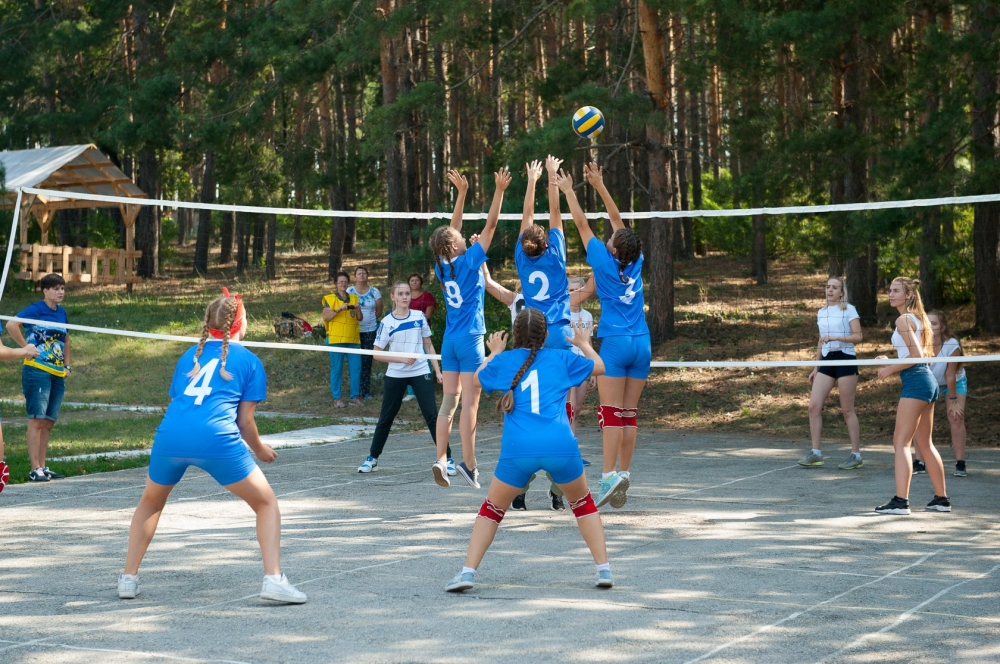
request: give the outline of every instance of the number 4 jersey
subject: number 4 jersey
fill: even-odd
[[[642,274],[643,255],[625,267],[619,273],[620,264],[604,244],[596,238],[591,238],[587,247],[587,261],[593,268],[597,293],[601,304],[601,318],[597,336],[601,338],[612,336],[636,336],[650,333],[645,319]]]
[[[592,360],[578,356],[569,351],[544,348],[537,352],[534,362],[529,366],[514,389],[514,406],[512,412],[505,415],[501,447],[500,459],[511,458],[567,456],[580,455],[576,440],[571,430],[565,406],[566,396],[569,389],[578,385],[591,375],[595,364]],[[501,353],[479,372],[479,380],[484,390],[506,392],[511,386],[511,382],[530,353],[527,349],[519,348]]]
[[[180,358],[175,369],[169,393],[172,400],[154,438],[152,454],[164,456],[191,458],[224,458],[242,455],[245,449],[236,423],[238,406],[241,401],[258,402],[266,399],[266,374],[261,361],[251,352],[236,342],[229,342],[226,369],[232,376],[231,380],[225,380],[220,374],[220,356],[222,345],[221,340],[208,340],[199,359],[200,370],[193,378],[187,375],[194,366],[194,356],[197,347],[192,347]]]

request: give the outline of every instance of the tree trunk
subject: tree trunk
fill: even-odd
[[[249,217],[249,213],[243,212],[236,212],[235,231],[237,247],[236,260],[236,274],[241,277],[245,274],[248,263],[250,231]]]
[[[260,215],[266,224],[265,278],[267,280],[272,280],[276,279],[276,238],[277,214],[270,213],[265,215]]]
[[[923,304],[927,310],[938,308],[942,305],[943,296],[940,282],[936,279],[936,272],[933,263],[939,252],[941,236],[940,212],[934,208],[926,208],[916,213],[918,218],[923,217],[922,221],[919,256],[919,267],[920,289]]]
[[[403,169],[402,136],[397,129],[385,152],[385,164],[389,212],[404,212],[407,208],[406,183]],[[384,31],[380,36],[380,60],[382,79],[384,105],[389,106],[396,102],[399,86],[398,44],[396,38],[388,36]],[[388,219],[389,230],[388,237],[388,270],[389,282],[394,278],[395,255],[406,250],[409,246],[411,219]],[[395,5],[395,0],[379,0],[378,5],[387,17],[391,13]]]
[[[262,267],[265,255],[265,241],[267,233],[267,221],[264,214],[259,213],[255,213],[252,219],[253,236],[252,247],[252,264],[255,270]]]
[[[752,222],[753,235],[752,250],[752,273],[756,280],[756,285],[766,285],[768,281],[767,271],[768,267],[767,258],[766,235],[766,215],[761,214],[753,215]]]
[[[220,231],[220,256],[219,263],[226,264],[232,261],[233,255],[232,249],[233,245],[235,226],[235,213],[231,212],[223,213],[222,224]]]
[[[998,99],[997,90],[997,53],[998,10],[993,3],[975,2],[971,12],[971,32],[974,37],[972,121],[972,139],[971,148],[975,180],[980,186],[978,193],[991,193],[997,191],[997,179],[1000,169],[997,157],[995,131]],[[975,274],[976,325],[985,332],[1000,333],[1000,203],[979,203],[974,206],[973,239]]]
[[[193,270],[194,274],[205,276],[208,271],[209,246],[211,234],[211,211],[207,209],[200,209],[196,241]],[[216,157],[214,149],[209,148],[205,154],[200,203],[213,203],[215,199],[215,169]]]
[[[136,272],[138,276],[145,278],[153,277],[158,273],[159,237],[158,208],[147,205],[140,207],[135,223],[135,249],[143,253],[136,263]],[[158,162],[155,150],[148,148],[143,148],[139,154],[137,186],[141,189],[151,198],[156,198],[158,193]]]

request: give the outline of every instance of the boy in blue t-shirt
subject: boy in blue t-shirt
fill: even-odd
[[[22,386],[28,418],[27,445],[31,467],[29,482],[44,482],[65,477],[50,470],[46,464],[46,453],[51,431],[58,417],[65,390],[65,379],[71,370],[70,357],[70,342],[67,328],[58,325],[68,323],[67,313],[61,305],[65,295],[65,281],[59,274],[47,274],[39,282],[43,295],[43,300],[36,302],[17,313],[18,318],[50,322],[57,325],[24,324],[16,321],[8,321],[6,329],[17,344],[23,348],[33,344],[38,350],[37,356],[25,357],[22,369]]]

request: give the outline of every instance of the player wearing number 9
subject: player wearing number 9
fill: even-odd
[[[472,487],[480,488],[475,456],[476,419],[480,390],[473,382],[474,373],[485,358],[483,339],[485,332],[484,304],[485,284],[480,268],[487,260],[486,255],[496,229],[504,192],[511,180],[509,172],[503,168],[494,175],[496,188],[485,227],[467,250],[461,233],[463,212],[468,183],[456,170],[449,171],[448,177],[457,190],[455,206],[450,225],[436,228],[429,241],[435,260],[435,273],[442,286],[446,312],[446,326],[441,348],[443,381],[443,400],[438,414],[436,438],[436,460],[432,467],[435,483],[445,487],[450,486],[447,450],[454,415],[460,394],[463,405],[460,424],[463,460],[456,469]]]
[[[548,348],[545,344],[549,330],[543,313],[527,306],[517,315],[513,330],[513,350],[504,352],[508,336],[503,332],[494,333],[489,340],[490,355],[476,374],[477,383],[485,390],[506,392],[496,407],[505,413],[500,455],[488,493],[475,522],[463,570],[445,586],[450,592],[472,589],[476,569],[490,546],[506,511],[515,497],[522,492],[534,473],[546,470],[563,491],[577,519],[577,524],[597,566],[597,585],[607,587],[612,585],[601,519],[587,485],[581,455],[564,406],[568,390],[591,376],[604,374],[604,364],[591,345],[589,330],[581,326],[570,341],[584,353],[581,357],[570,351]]]
[[[224,295],[212,301],[207,308],[199,343],[184,353],[176,366],[169,392],[171,402],[154,437],[145,489],[132,519],[124,573],[119,576],[119,597],[133,599],[138,593],[138,568],[155,532],[159,517],[173,488],[191,465],[204,469],[220,484],[245,501],[257,514],[257,535],[262,554],[265,574],[260,598],[289,603],[304,603],[307,597],[287,581],[280,569],[280,541],[281,519],[277,500],[265,477],[250,455],[248,446],[260,460],[269,463],[277,458],[276,452],[260,440],[254,417],[255,405],[266,398],[266,377],[263,365],[255,355],[238,343],[245,335],[247,324],[246,314],[240,295],[232,296],[223,288]]]
[[[561,160],[549,155],[545,164],[548,175],[549,231],[534,223],[534,209],[535,183],[542,173],[541,163],[537,160],[527,165],[528,183],[524,204],[518,243],[515,247],[515,263],[522,286],[526,306],[537,309],[545,314],[546,323],[552,329],[545,346],[566,350],[571,348],[565,337],[571,336],[569,287],[566,272],[567,252],[559,204],[559,191],[555,184]]]

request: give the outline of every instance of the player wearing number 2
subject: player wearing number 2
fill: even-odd
[[[461,395],[463,405],[460,423],[463,459],[457,469],[472,487],[480,488],[475,456],[475,432],[480,389],[474,382],[475,372],[485,357],[483,338],[485,331],[484,301],[485,285],[480,267],[484,264],[498,221],[504,192],[512,179],[507,170],[503,168],[494,175],[496,188],[484,230],[467,250],[461,233],[463,212],[468,183],[456,170],[449,171],[448,178],[458,191],[450,225],[436,228],[429,241],[435,260],[435,272],[443,291],[446,313],[446,327],[441,347],[443,382],[443,396],[437,419],[436,450],[437,458],[432,467],[435,482],[441,486],[450,486],[449,474],[454,474],[447,464],[447,450],[454,415]]]
[[[548,174],[549,230],[547,234],[542,226],[534,224],[534,209],[535,183],[541,175],[541,163],[537,160],[527,166],[528,180],[519,238],[514,252],[515,263],[522,287],[526,306],[540,310],[545,314],[546,322],[551,331],[546,340],[546,347],[567,350],[571,348],[566,336],[572,336],[570,325],[570,305],[569,286],[566,272],[567,252],[559,204],[559,193],[555,183],[561,161],[549,155],[545,164]]]
[[[603,447],[603,470],[596,505],[601,506],[608,502],[615,508],[621,507],[627,500],[626,492],[630,482],[630,466],[636,443],[638,402],[650,370],[651,350],[649,331],[645,320],[643,288],[641,272],[643,260],[639,238],[633,230],[625,227],[615,203],[603,182],[603,171],[594,163],[585,168],[585,177],[603,199],[614,232],[606,245],[596,238],[590,228],[572,188],[572,178],[561,173],[557,181],[558,188],[566,195],[574,221],[587,252],[587,261],[593,269],[595,282],[602,309],[602,316],[599,334],[602,342],[600,354],[606,365],[606,374],[597,379],[601,405],[598,409],[598,421],[602,431]]]
[[[119,576],[118,591],[121,599],[131,599],[139,594],[138,569],[155,532],[160,515],[171,492],[189,466],[201,467],[220,484],[246,502],[256,513],[257,538],[262,552],[265,574],[260,598],[288,603],[305,603],[306,595],[290,584],[280,570],[280,543],[281,519],[277,500],[267,480],[250,455],[247,445],[261,461],[272,462],[277,458],[276,452],[260,440],[254,417],[255,405],[266,398],[266,376],[261,360],[237,342],[243,338],[248,323],[240,295],[232,296],[223,288],[224,295],[211,302],[207,308],[199,343],[184,354],[176,366],[169,393],[171,402],[154,437],[146,485],[131,522],[124,573]]]
[[[446,591],[457,592],[472,589],[477,568],[494,538],[506,511],[516,496],[521,494],[533,474],[545,469],[562,489],[577,520],[577,524],[596,564],[596,586],[611,587],[613,583],[600,516],[587,486],[581,455],[564,407],[568,390],[590,376],[604,374],[603,362],[590,343],[590,331],[582,327],[575,329],[571,343],[583,352],[583,356],[545,346],[548,332],[544,314],[528,306],[516,317],[513,332],[513,350],[505,352],[508,336],[504,331],[492,334],[489,341],[490,355],[475,376],[482,389],[506,391],[496,407],[504,413],[504,424],[499,458],[489,490],[476,518],[463,569],[445,586]]]

